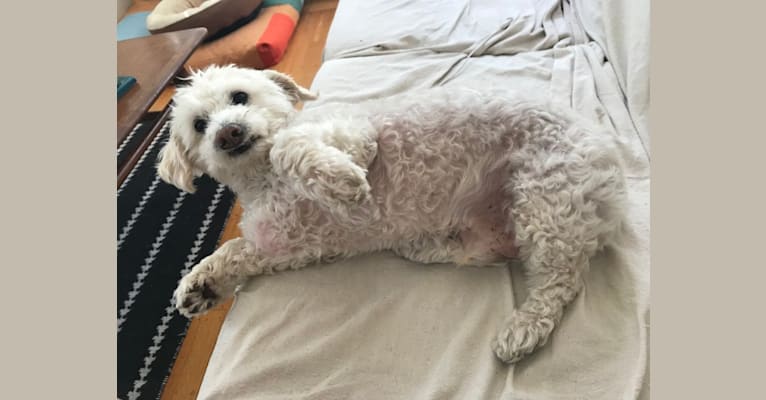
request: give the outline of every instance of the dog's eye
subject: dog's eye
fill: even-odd
[[[194,121],[194,129],[199,133],[204,133],[204,132],[207,127],[207,120],[200,118],[196,118]]]
[[[232,93],[231,97],[233,105],[237,105],[246,104],[248,101],[248,94],[244,92],[240,91],[237,91]]]

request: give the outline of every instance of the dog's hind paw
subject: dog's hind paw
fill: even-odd
[[[222,300],[222,296],[215,290],[213,280],[201,273],[197,273],[191,272],[182,279],[174,293],[175,305],[179,312],[186,317],[191,318],[198,315],[203,314],[216,305]]]
[[[498,334],[496,338],[492,343],[492,348],[499,359],[506,363],[516,363],[546,343],[554,327],[554,323],[549,319],[530,314],[526,315],[515,314],[512,318]]]

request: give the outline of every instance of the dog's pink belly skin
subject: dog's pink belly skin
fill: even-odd
[[[284,241],[279,238],[274,222],[266,220],[261,220],[253,223],[252,225],[253,231],[248,235],[252,244],[254,244],[256,249],[262,254],[266,256],[274,256],[286,251],[288,246]]]
[[[471,258],[480,261],[493,262],[502,259],[516,258],[519,254],[515,244],[510,210],[504,209],[505,197],[497,191],[490,191],[490,193],[483,193],[485,197],[477,199],[470,211],[464,224],[457,229],[457,237],[462,245],[466,258]]]
[[[463,247],[464,259],[487,262],[495,262],[504,259],[510,259],[517,258],[518,254],[518,250],[515,245],[513,232],[505,232],[504,224],[482,219],[469,221],[469,225],[462,229],[458,232],[457,237]]]

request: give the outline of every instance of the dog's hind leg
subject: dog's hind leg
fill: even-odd
[[[573,197],[588,198],[577,192],[577,185],[562,181],[557,190],[551,190],[547,184],[534,182],[514,188],[512,214],[519,254],[525,265],[529,296],[512,314],[498,334],[491,346],[501,360],[510,363],[516,362],[546,343],[554,329],[561,319],[565,308],[576,296],[583,286],[582,276],[588,267],[590,257],[597,249],[597,236],[599,220],[596,204],[591,200],[571,202]]]
[[[587,264],[587,258],[582,255],[574,257],[555,251],[536,249],[526,262],[528,277],[529,294],[527,298],[505,323],[492,344],[493,349],[500,359],[509,363],[516,362],[545,344],[562,317],[566,305],[574,299],[582,287],[581,275]],[[555,245],[567,246],[563,242]]]

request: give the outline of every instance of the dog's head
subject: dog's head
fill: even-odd
[[[284,126],[295,112],[295,104],[302,100],[316,99],[315,95],[297,84],[291,77],[275,71],[247,69],[233,66],[213,66],[190,74],[189,85],[178,88],[171,108],[170,139],[160,153],[158,173],[163,180],[187,192],[195,192],[193,181],[195,177],[205,173],[224,183],[242,168],[257,169],[259,163],[267,163],[273,135]]]

